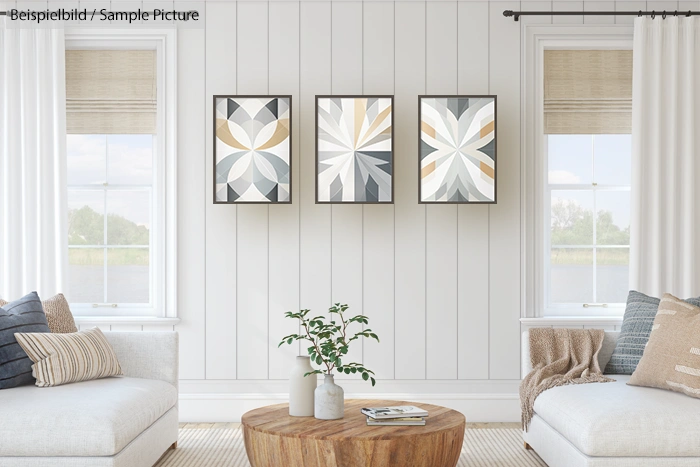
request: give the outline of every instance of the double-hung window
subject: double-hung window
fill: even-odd
[[[544,54],[544,132],[542,146],[546,175],[543,193],[544,287],[545,315],[603,315],[620,314],[629,290],[631,147],[631,50],[546,50]]]
[[[173,199],[168,199],[168,193],[174,191],[174,179],[169,175],[168,160],[173,160],[174,148],[169,147],[165,85],[164,47],[167,41],[152,39],[131,40],[129,32],[122,35],[111,33],[111,37],[84,38],[79,33],[76,39],[67,43],[66,60],[68,233],[68,298],[76,315],[176,317],[170,288],[174,288],[174,258],[168,256],[175,235],[169,235],[168,227],[174,223]]]

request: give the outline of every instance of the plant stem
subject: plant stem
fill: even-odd
[[[308,340],[310,340],[314,346],[315,350],[316,348],[317,355],[322,356],[322,354],[317,344],[314,339],[310,335],[307,323],[306,323],[302,321],[302,325],[304,328],[308,337]],[[328,374],[332,374],[331,373],[332,368],[329,367],[325,360],[323,360],[323,361],[326,366],[328,370]]]

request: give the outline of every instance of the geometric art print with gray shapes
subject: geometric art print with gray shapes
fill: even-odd
[[[214,159],[215,168],[214,193],[214,203],[291,203],[291,96],[214,96],[215,120]]]
[[[420,174],[419,199],[423,203],[496,203],[496,96],[419,96],[420,127]]]
[[[317,162],[317,203],[393,203],[393,185],[392,181],[393,169],[393,96],[317,96],[316,104],[317,132],[316,152]]]

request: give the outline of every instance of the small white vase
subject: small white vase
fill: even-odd
[[[295,365],[290,372],[290,383],[289,416],[308,417],[314,416],[314,391],[317,385],[317,379],[316,375],[303,376],[306,374],[313,371],[310,361],[310,357],[306,356],[297,356]]]
[[[339,386],[334,383],[334,376],[326,374],[324,377],[324,383],[316,388],[315,393],[315,405],[314,414],[315,418],[325,420],[332,420],[344,418],[344,390]]]

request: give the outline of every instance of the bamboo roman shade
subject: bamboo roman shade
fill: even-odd
[[[544,133],[549,134],[620,134],[631,133],[632,90],[632,50],[544,50]]]
[[[72,134],[156,134],[156,52],[152,50],[67,50],[66,58],[67,133]]]

